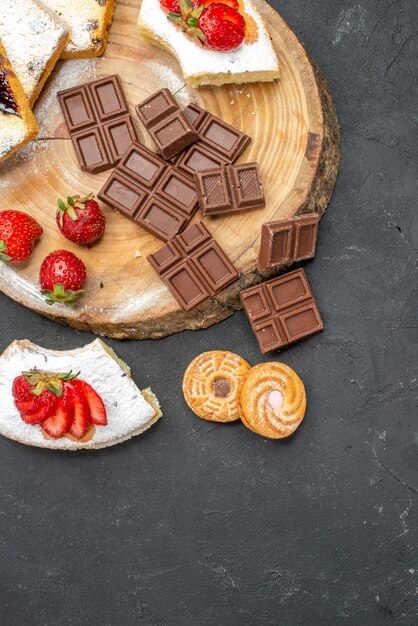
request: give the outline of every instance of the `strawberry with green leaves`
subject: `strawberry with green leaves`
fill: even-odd
[[[36,369],[24,372],[15,379],[12,386],[12,392],[16,406],[22,419],[27,423],[33,425],[39,424],[47,436],[58,438],[67,434],[78,440],[84,437],[91,426],[105,426],[107,422],[106,410],[102,399],[88,383],[78,378],[80,373],[74,374],[70,371],[65,373],[47,372]]]
[[[49,254],[44,260],[40,269],[39,279],[41,287],[41,292],[46,298],[46,303],[50,305],[57,303],[62,303],[67,306],[73,306],[78,299],[84,294],[84,287],[87,277],[87,273],[85,265],[76,255],[69,251],[63,250],[58,250]]]
[[[212,49],[222,51],[228,51],[236,48],[241,45],[245,37],[245,20],[243,16],[238,10],[238,0],[225,0],[225,2],[218,2],[211,0],[204,0],[199,4],[190,0],[160,0],[163,7],[169,11],[168,19],[181,27],[184,32],[190,35],[203,45]]]
[[[26,260],[32,252],[36,240],[42,235],[43,231],[41,227],[35,219],[29,215],[23,212],[15,210],[5,210],[0,212],[0,260],[4,262],[18,262]]]
[[[58,199],[58,207],[56,213],[56,222],[62,234],[69,240],[77,244],[84,245],[90,245],[101,237],[105,228],[105,217],[99,205],[92,194],[85,197],[75,196],[68,196],[66,200]]]

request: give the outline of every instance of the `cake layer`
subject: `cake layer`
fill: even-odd
[[[8,57],[22,85],[31,107],[34,104],[44,84],[65,47],[68,40],[68,31],[64,24],[54,16],[51,11],[34,0],[2,0],[0,4],[0,35]]]
[[[38,131],[38,127],[21,84],[7,59],[5,50],[0,40],[0,162],[5,159],[24,145],[36,137]]]
[[[184,77],[190,86],[195,87],[206,84],[219,85],[230,83],[244,83],[260,81],[271,81],[279,77],[279,66],[277,56],[271,41],[266,25],[251,0],[242,0],[240,9],[246,19],[247,24],[251,24],[251,35],[236,49],[229,51],[217,51],[201,45],[190,38],[172,22],[167,19],[167,15],[160,6],[159,0],[142,0],[138,23],[138,30],[145,40],[175,55],[180,63]]]
[[[60,58],[86,58],[102,55],[107,45],[108,33],[113,17],[115,0],[42,0],[66,25],[70,32],[69,41]]]

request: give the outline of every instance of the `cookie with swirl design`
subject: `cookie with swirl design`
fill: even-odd
[[[306,395],[304,386],[302,381],[293,369],[281,363],[272,362],[257,365],[251,369],[244,382],[241,391],[239,401],[239,410],[243,424],[256,433],[265,437],[275,439],[289,437],[298,427],[304,418],[306,407]]]
[[[192,361],[185,372],[182,389],[187,404],[194,413],[205,420],[219,422],[230,422],[240,419],[238,400],[242,386],[246,376],[250,370],[250,366],[242,357],[227,351],[210,351],[201,354]]]

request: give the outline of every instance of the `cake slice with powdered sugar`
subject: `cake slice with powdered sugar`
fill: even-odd
[[[69,31],[61,21],[48,9],[35,0],[1,0],[0,7],[0,36],[14,70],[22,85],[30,105],[32,107],[40,93],[44,84],[64,49],[68,40]]]

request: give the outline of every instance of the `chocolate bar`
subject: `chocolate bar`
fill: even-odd
[[[195,173],[195,180],[199,201],[200,208],[203,216],[234,213],[246,210],[265,207],[265,200],[258,163],[248,163],[246,164],[232,165]]]
[[[140,119],[154,140],[159,152],[165,159],[169,159],[198,139],[198,134],[187,118],[181,110],[174,97],[169,90],[165,88],[158,91],[137,106],[136,111]]]
[[[321,331],[323,327],[323,323],[303,269],[298,269],[241,292],[241,298],[244,308],[263,354],[286,346]]]
[[[258,264],[259,269],[263,270],[282,265],[289,265],[295,262],[305,260],[313,257],[315,253],[319,220],[319,215],[312,213],[284,220],[266,223],[262,226],[260,248]]]
[[[234,163],[244,151],[251,141],[250,137],[214,115],[193,104],[189,104],[183,111],[186,117],[198,133],[199,139],[176,156],[173,161],[176,166],[186,174],[192,177],[196,171],[207,170]]]
[[[58,92],[58,97],[79,163],[82,170],[94,174],[110,169],[119,161],[131,143],[138,140],[138,135],[123,92],[119,75],[113,75],[98,80]]]
[[[189,222],[198,207],[198,199],[194,184],[184,174],[139,143],[133,143],[128,150],[117,167],[110,175],[97,195],[105,203],[115,208],[150,232],[164,241],[171,239],[184,229]]]
[[[148,261],[171,292],[184,311],[188,312],[209,297],[215,295],[238,278],[239,273],[202,222],[198,222],[187,229],[155,253],[148,256]]]

